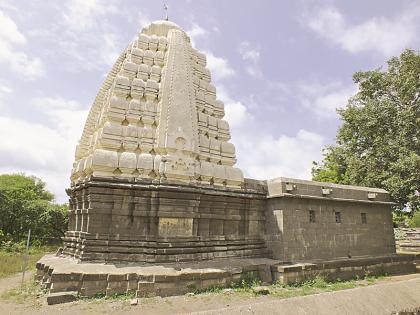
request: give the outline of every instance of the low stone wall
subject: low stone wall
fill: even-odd
[[[420,228],[395,228],[394,231],[396,241],[396,245],[397,251],[402,252],[407,252],[420,254]]]
[[[402,255],[404,256],[374,257],[376,258],[359,258],[346,260],[326,261],[322,263],[308,263],[272,266],[273,281],[285,284],[296,283],[302,282],[308,279],[312,279],[319,275],[330,281],[343,280],[350,280],[356,278],[362,278],[368,275],[395,275],[416,273],[415,256]]]

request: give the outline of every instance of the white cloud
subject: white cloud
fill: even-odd
[[[66,9],[62,14],[64,22],[58,25],[64,30],[63,34],[54,34],[59,40],[62,50],[77,60],[78,67],[82,69],[97,68],[103,65],[111,66],[115,62],[122,49],[118,46],[119,36],[112,29],[108,21],[108,17],[113,14],[117,14],[119,11],[114,1],[107,2],[96,0],[72,0],[68,2]],[[137,13],[141,23],[145,21],[147,16]],[[80,56],[82,50],[84,55]]]
[[[233,76],[237,73],[232,67],[227,59],[222,57],[215,56],[212,51],[204,50],[203,52],[206,56],[207,63],[207,67],[211,72],[214,82],[220,81]],[[185,32],[189,35],[191,40],[192,46],[197,49],[196,45],[198,39],[210,34],[210,32],[199,25],[195,23],[192,23],[191,28]]]
[[[17,26],[15,22],[8,16],[4,13],[5,12],[0,11],[0,40],[6,41],[13,44],[26,44],[26,39],[24,35],[19,31]]]
[[[249,118],[250,118],[250,114],[248,112],[246,107],[240,102],[232,102],[228,103],[225,103],[225,118],[230,124],[230,126],[234,127],[237,125],[241,124]]]
[[[51,27],[34,29],[28,34],[35,40],[42,43],[43,53],[51,59],[50,63],[60,63],[67,71],[74,72],[97,70],[103,71],[113,65],[119,55],[141,27],[151,21],[143,11],[134,11],[114,0],[107,1],[95,0],[69,0],[61,7],[52,7],[53,13],[51,19]],[[121,33],[114,24],[117,18],[129,24],[135,25],[133,36],[128,33]],[[54,51],[50,50],[53,45]]]
[[[37,98],[33,100],[34,105],[46,115],[49,119],[51,124],[55,130],[59,132],[59,134],[65,137],[72,143],[71,150],[74,150],[81,135],[88,111],[83,109],[81,104],[73,100],[68,100],[58,96],[59,97],[53,97]]]
[[[19,10],[15,5],[15,1],[7,0],[3,0],[1,1],[0,2],[0,9],[5,9],[3,10],[10,11],[19,12]],[[12,3],[13,1],[13,5]]]
[[[224,119],[229,122],[229,124],[232,128],[239,127],[243,125],[248,121],[253,120],[253,117],[247,109],[247,107],[243,105],[243,103],[237,100],[234,100],[229,94],[223,84],[216,84],[218,98],[224,103],[225,107],[225,115]]]
[[[0,11],[0,62],[8,64],[12,71],[22,76],[23,79],[34,79],[42,76],[44,72],[43,65],[40,59],[36,57],[31,59],[25,52],[21,50],[19,46],[24,46],[27,42],[26,38],[19,30],[15,22],[7,15],[2,11]]]
[[[65,189],[69,184],[69,178],[74,156],[74,151],[81,134],[87,114],[86,110],[81,109],[81,105],[74,101],[64,99],[60,97],[52,98],[39,98],[33,101],[34,105],[50,120],[48,126],[34,122],[8,117],[0,117],[0,134],[2,134],[0,149],[0,172],[4,173],[17,172],[23,172],[40,177],[47,182],[47,188],[55,194],[58,201],[62,202],[66,201]]]
[[[63,12],[63,16],[64,20],[68,26],[74,29],[79,30],[84,30],[92,28],[95,26],[99,18],[104,16],[109,13],[114,13],[118,11],[117,7],[113,3],[109,1],[91,0],[71,0],[67,2],[67,10]]]
[[[260,69],[258,67],[252,66],[247,66],[246,68],[246,72],[251,76],[256,78],[260,78],[262,77],[262,73]]]
[[[193,23],[191,27],[192,28],[186,31],[186,32],[189,36],[191,40],[191,42],[194,48],[196,45],[197,39],[204,36],[208,34],[209,32],[200,26],[194,23]]]
[[[10,87],[6,85],[0,84],[0,98],[4,96],[13,92],[13,89]]]
[[[387,56],[398,54],[404,49],[414,45],[418,44],[418,30],[420,27],[420,5],[418,4],[407,8],[398,14],[393,18],[388,18],[381,16],[373,17],[359,24],[351,25],[346,19],[340,11],[333,7],[324,7],[304,16],[303,23],[320,35],[333,43],[338,45],[343,49],[351,53],[371,51],[375,51]]]
[[[112,33],[106,33],[101,37],[103,38],[101,51],[100,52],[100,60],[101,60],[103,64],[109,65],[113,65],[116,61],[118,57],[121,52],[118,48],[117,41],[118,43],[117,35]]]
[[[80,108],[82,106],[76,101],[72,100],[68,100],[64,98],[58,96],[56,97],[50,97],[36,98],[33,100],[33,104],[39,109],[47,113],[48,114],[54,111],[55,110],[76,110]]]
[[[259,49],[253,48],[251,48],[251,44],[248,42],[241,42],[239,46],[239,52],[241,55],[243,60],[248,60],[256,63],[257,62],[258,62],[260,58],[260,54]]]
[[[256,78],[260,78],[262,77],[262,73],[260,69],[259,63],[260,57],[260,52],[258,48],[253,47],[252,48],[250,43],[245,41],[240,43],[238,50],[242,58],[247,64],[245,68],[247,73],[251,76]]]
[[[207,57],[207,66],[211,72],[212,76],[213,76],[215,81],[222,80],[232,76],[235,75],[235,71],[230,65],[227,59],[222,58],[220,57],[216,57],[212,52],[208,51],[204,52]]]
[[[311,178],[312,162],[322,158],[321,151],[324,144],[324,138],[316,133],[302,129],[292,136],[284,135],[273,137],[259,131],[253,115],[249,110],[249,106],[231,96],[221,81],[235,74],[234,70],[229,71],[230,67],[227,60],[215,57],[212,53],[206,52],[208,59],[208,66],[216,78],[217,97],[225,103],[225,118],[231,127],[232,143],[236,146],[238,165],[244,172],[247,177],[259,179],[268,179],[283,176],[307,179]],[[258,66],[259,52],[247,45],[241,46],[248,49],[242,51],[243,59],[251,62],[252,66]],[[277,83],[283,90],[290,87]],[[320,99],[319,106],[324,104]]]
[[[7,97],[7,96],[12,94],[13,93],[13,89],[10,86],[3,84],[0,82],[0,109],[2,109],[6,104],[7,103],[3,101],[8,98]]]
[[[298,85],[297,93],[303,105],[310,110],[315,113],[318,118],[326,119],[331,118],[336,118],[337,116],[336,110],[339,108],[344,108],[347,104],[349,98],[357,92],[357,87],[355,84],[345,85],[340,82],[331,82],[327,84],[322,84],[302,83]]]
[[[319,134],[303,129],[299,130],[294,136],[282,135],[275,137],[265,134],[259,129],[251,112],[249,112],[249,106],[245,106],[242,102],[231,97],[223,85],[219,83],[217,86],[217,96],[225,103],[225,118],[229,123],[231,128],[232,142],[236,146],[238,165],[245,173],[247,177],[259,179],[268,179],[283,176],[307,179],[311,179],[311,174],[312,162],[322,159],[321,153],[324,142],[324,138]]]
[[[238,166],[242,168],[249,177],[257,179],[270,179],[281,176],[305,179],[310,179],[311,173],[312,161],[321,159],[321,149],[324,143],[324,138],[318,134],[302,129],[294,136],[282,135],[276,138],[271,136],[248,133],[247,137],[240,137],[237,141],[236,145],[238,154]]]
[[[151,24],[152,21],[151,20],[144,12],[140,11],[137,16],[137,20],[140,28],[139,31],[145,27],[146,26],[150,24]]]

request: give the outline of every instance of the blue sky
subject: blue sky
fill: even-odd
[[[277,1],[167,0],[170,20],[180,25],[190,36],[195,47],[206,53],[219,99],[225,102],[227,120],[231,125],[232,141],[236,146],[238,163],[247,177],[263,179],[285,176],[309,179],[312,161],[321,159],[321,147],[333,143],[340,122],[335,110],[346,105],[346,100],[358,90],[352,82],[352,73],[382,67],[390,56],[398,55],[405,48],[420,49],[420,1],[401,0],[305,1]],[[101,0],[50,0],[16,1],[0,0],[0,173],[23,172],[43,178],[60,203],[66,201],[65,189],[68,185],[75,147],[81,133],[87,113],[107,73],[119,54],[135,37],[143,25],[163,17],[163,1]]]

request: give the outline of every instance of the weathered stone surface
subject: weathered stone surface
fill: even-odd
[[[398,251],[403,252],[407,252],[420,254],[420,228],[397,228],[399,229],[394,229],[394,232],[396,240],[396,247]]]
[[[255,186],[258,190],[217,188],[199,185],[184,185],[169,183],[156,183],[152,185],[146,181],[137,181],[97,178],[92,177],[88,182],[74,186],[68,192],[70,196],[69,227],[64,238],[64,246],[63,253],[85,261],[126,262],[163,262],[212,259],[225,257],[263,257],[269,255],[264,242],[265,198],[263,185]]]
[[[390,255],[395,254],[395,244],[392,221],[391,208],[388,193],[381,189],[341,185],[283,178],[268,181],[268,194],[266,219],[267,246],[272,252],[274,258],[289,262],[304,261],[318,261],[345,258]],[[371,190],[376,193],[376,200],[368,200],[368,194]],[[330,195],[326,196],[322,194],[322,188],[331,190]],[[339,221],[336,215],[338,211],[340,214]]]
[[[48,305],[51,305],[65,303],[76,301],[77,299],[78,292],[72,291],[68,291],[70,292],[64,292],[50,293],[47,297],[47,301]]]
[[[265,286],[257,286],[252,288],[253,293],[259,295],[266,295],[270,293],[269,287]]]

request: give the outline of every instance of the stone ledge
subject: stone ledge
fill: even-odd
[[[197,290],[203,290],[215,286],[226,287],[244,277],[253,277],[259,279],[265,284],[276,282],[285,283],[299,282],[322,275],[331,280],[339,278],[345,280],[363,276],[367,273],[372,274],[380,274],[385,272],[391,275],[396,274],[415,273],[417,256],[411,255],[354,258],[346,260],[327,261],[316,263],[292,263],[286,264],[280,261],[266,258],[243,258],[221,259],[197,262],[149,264],[145,263],[125,264],[78,263],[75,259],[50,255],[46,255],[37,264],[37,272],[36,279],[53,294],[51,299],[59,299],[61,292],[74,291],[81,296],[93,296],[97,294],[125,294],[131,292],[136,292],[137,296],[157,295],[162,296],[178,295]],[[71,298],[67,296],[63,299]]]
[[[325,197],[309,195],[296,194],[282,193],[283,194],[279,194],[268,196],[267,197],[268,199],[279,198],[283,197],[288,198],[309,199],[317,200],[332,201],[348,202],[359,203],[372,204],[391,205],[395,205],[395,203],[386,201],[375,201],[365,200],[355,199],[341,198],[326,196]]]
[[[65,303],[76,301],[78,293],[74,291],[67,291],[69,292],[64,292],[50,293],[47,297],[47,301],[48,305],[60,304]]]
[[[222,195],[232,195],[251,198],[260,198],[265,199],[267,192],[266,186],[264,182],[252,180],[246,180],[243,188],[237,188],[221,187],[196,183],[190,183],[188,184],[183,182],[169,181],[163,179],[157,180],[138,178],[139,179],[131,178],[105,177],[91,176],[74,185],[66,190],[68,194],[72,190],[76,190],[88,187],[102,187],[131,189],[135,189],[164,191],[189,192]]]

